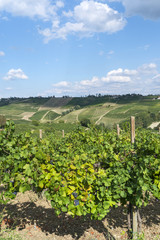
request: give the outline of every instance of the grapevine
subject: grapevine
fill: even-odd
[[[23,192],[33,189],[37,192],[41,192],[45,190],[45,196],[51,203],[57,214],[64,212],[72,216],[80,216],[88,214],[93,218],[101,220],[105,217],[112,207],[121,204],[125,206],[129,203],[136,208],[141,209],[142,205],[146,206],[149,202],[151,194],[158,199],[160,199],[160,135],[152,133],[151,131],[140,129],[136,132],[135,143],[131,145],[130,134],[124,131],[118,136],[114,130],[103,133],[95,128],[86,130],[79,128],[74,132],[68,134],[62,139],[58,138],[53,134],[43,139],[33,137],[32,133],[25,133],[25,135],[14,135],[14,122],[7,121],[5,129],[0,133],[0,180],[6,190],[1,195],[1,201],[4,202],[16,197],[17,192]]]

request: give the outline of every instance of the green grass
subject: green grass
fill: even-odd
[[[18,104],[19,103],[15,104],[12,104],[0,107],[0,115],[5,115],[6,118],[9,119],[15,120],[23,118],[23,114],[26,112],[35,112],[39,109],[38,108],[33,106],[34,105],[28,104],[20,104],[22,103]]]
[[[38,122],[37,121],[38,125],[35,125],[34,122],[30,121],[22,120],[18,120],[16,121],[15,122],[15,132],[16,134],[28,132],[33,131],[33,135],[38,136],[39,136],[39,131],[41,128],[43,132],[43,136],[45,136],[51,133],[52,133],[58,136],[62,136],[62,131],[63,129],[65,133],[68,133],[75,130],[78,126],[77,124],[65,123],[56,123],[52,122],[48,123],[42,123]]]
[[[38,124],[38,127],[42,127],[38,121],[43,120],[43,122],[51,121],[57,124],[62,121],[67,124],[75,124],[79,122],[84,119],[89,119],[93,123],[97,123],[98,124],[103,123],[107,126],[110,127],[114,125],[130,118],[130,116],[138,116],[144,114],[146,117],[148,112],[157,114],[160,110],[160,100],[153,100],[154,96],[133,96],[127,95],[118,97],[105,96],[97,97],[93,96],[78,98],[32,98],[17,100],[10,104],[0,107],[0,115],[5,115],[7,119],[11,119],[16,121],[16,127],[17,131],[23,131],[23,129],[32,129],[36,130]],[[69,110],[69,106],[77,106],[81,106],[81,108],[73,111],[61,117],[62,112]],[[27,121],[19,122],[25,116],[27,116],[27,113],[34,113],[34,115],[30,118],[31,122]],[[46,108],[42,110],[38,111],[39,107],[43,107],[46,106]],[[59,116],[57,120],[56,118]],[[34,123],[31,121],[35,121]]]
[[[124,105],[119,105],[121,106],[117,108],[107,114],[106,117],[109,118],[126,119],[130,117],[131,116],[136,116],[137,114],[141,114],[143,112],[155,112],[155,113],[159,112],[160,108],[160,102],[151,101],[147,103],[142,102]]]
[[[77,111],[79,110],[75,111],[69,113],[64,116],[63,116],[57,120],[56,119],[57,124],[59,121],[64,121],[66,123],[70,123],[70,124],[78,122],[77,121],[77,114],[78,112]]]
[[[82,109],[76,110],[62,117],[58,120],[56,121],[63,120],[67,123],[74,123],[79,122],[84,119],[89,119],[94,123],[103,115],[109,111],[111,111],[115,106],[115,104],[113,105],[109,103],[104,104],[100,105],[91,106],[83,108]]]
[[[49,111],[45,117],[44,119],[47,120],[53,120],[57,118],[57,117],[61,115],[53,111]]]
[[[42,117],[49,111],[47,110],[42,110],[38,111],[29,119],[34,120],[38,120],[38,121],[42,119]]]
[[[121,119],[115,118],[110,118],[104,117],[97,123],[99,124],[103,123],[106,127],[111,128],[115,125],[113,124],[117,124],[121,122]]]

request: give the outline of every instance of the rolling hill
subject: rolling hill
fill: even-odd
[[[103,124],[108,127],[113,127],[114,124],[120,123],[129,119],[131,115],[136,116],[147,117],[148,119],[151,115],[154,121],[155,115],[156,117],[155,121],[160,120],[156,118],[160,117],[160,100],[158,100],[158,96],[145,96],[133,94],[126,94],[128,95],[116,96],[103,96],[99,95],[97,96],[77,97],[73,98],[69,97],[65,97],[57,98],[53,97],[43,98],[41,97],[0,99],[0,115],[4,115],[8,119],[14,120],[16,124],[31,122],[36,121],[40,123],[48,123],[46,122],[59,123],[76,124],[85,119],[89,119],[92,123],[97,124]]]

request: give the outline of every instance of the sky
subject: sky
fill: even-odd
[[[91,94],[113,95],[133,93],[146,95],[151,94],[160,94],[160,0],[154,0],[79,0],[0,0],[0,98],[15,97],[44,96],[54,96],[58,97],[65,96],[85,96]]]

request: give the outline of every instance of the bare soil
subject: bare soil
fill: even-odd
[[[120,240],[118,239],[127,240],[127,218],[124,207],[119,206],[118,208],[112,209],[103,221],[91,220],[89,216],[85,217],[77,217],[73,218],[63,214],[59,216],[56,216],[49,202],[42,198],[37,196],[34,192],[30,191],[23,194],[18,193],[15,199],[9,202],[6,206],[0,204],[0,210],[3,215],[1,223],[1,231],[7,234],[6,228],[11,229],[15,237],[10,238],[13,239],[17,239],[16,237],[17,233],[23,240],[52,240],[106,240],[104,239],[113,240]],[[146,207],[141,209],[142,225],[142,230],[145,236],[145,240],[160,240],[160,200],[152,199],[151,203]]]
[[[24,117],[21,119],[31,121],[29,118],[33,116],[35,113],[36,112],[25,112],[20,115]]]
[[[160,123],[160,122],[153,122],[149,127],[149,128],[153,129],[159,125]]]

